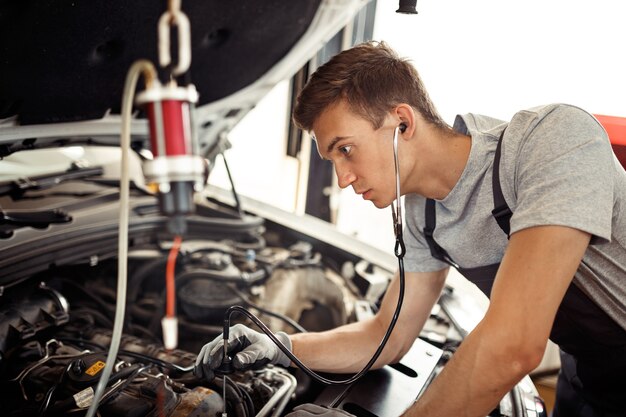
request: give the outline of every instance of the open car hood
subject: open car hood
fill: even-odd
[[[3,0],[0,4],[0,142],[0,154],[5,155],[24,148],[81,142],[94,136],[113,144],[119,143],[120,111],[125,76],[134,61],[147,58],[157,66],[157,22],[166,9],[166,3],[141,0],[130,2],[97,0],[86,2],[69,2],[57,0],[12,2]],[[369,1],[365,0],[253,0],[228,1],[182,1],[182,10],[190,19],[192,59],[188,76],[199,92],[196,120],[201,151],[210,147],[220,133],[230,130],[274,85],[292,75],[299,69]],[[139,113],[132,126],[132,135],[147,137],[147,124]]]

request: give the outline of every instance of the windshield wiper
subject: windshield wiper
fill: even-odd
[[[0,210],[0,225],[8,224],[18,226],[28,226],[36,228],[45,228],[54,223],[68,223],[73,219],[65,212],[58,209],[34,210]]]
[[[38,176],[20,178],[16,180],[0,183],[0,196],[9,195],[15,199],[21,197],[26,191],[47,189],[68,181],[88,178],[102,175],[104,171],[102,167],[96,167],[76,168],[74,167],[66,171]]]
[[[44,229],[55,223],[68,223],[72,221],[72,217],[64,211],[57,209],[31,210],[6,210],[0,209],[0,239],[10,238],[13,234],[15,229],[26,227],[31,227],[37,229]]]

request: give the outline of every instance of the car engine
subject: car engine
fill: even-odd
[[[287,248],[271,247],[259,234],[259,220],[241,224],[240,240],[191,240],[184,242],[177,264],[176,279],[180,333],[179,349],[168,351],[162,347],[160,322],[164,307],[164,276],[168,248],[148,245],[133,249],[129,254],[128,307],[120,353],[100,408],[101,415],[151,415],[155,413],[174,416],[193,415],[194,410],[201,410],[204,416],[222,410],[221,377],[209,384],[195,378],[192,372],[195,356],[201,346],[221,333],[224,313],[229,306],[236,304],[244,305],[260,314],[272,328],[293,331],[326,329],[345,323],[352,314],[350,307],[356,297],[348,288],[338,274],[328,271],[309,243],[297,242]],[[114,318],[116,266],[115,259],[98,260],[92,257],[90,263],[54,266],[16,286],[5,289],[1,301],[0,320],[3,386],[3,401],[12,415],[64,415],[79,411],[88,405],[106,358]],[[235,416],[258,415],[265,408],[273,409],[282,404],[282,410],[296,389],[296,378],[281,368],[269,367],[228,378],[228,407]],[[246,322],[242,316],[233,321]]]

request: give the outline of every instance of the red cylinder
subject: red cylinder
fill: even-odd
[[[192,148],[190,127],[191,125],[189,103],[184,101],[172,100],[165,100],[149,103],[147,103],[146,107],[148,114],[151,146],[154,157],[188,155],[192,154]],[[160,129],[156,125],[160,123]]]
[[[190,105],[198,100],[197,92],[193,86],[181,87],[174,85],[161,86],[156,85],[137,95],[137,103],[145,106],[149,122],[151,149],[154,157],[169,157],[193,154],[191,112]]]

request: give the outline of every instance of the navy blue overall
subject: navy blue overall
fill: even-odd
[[[549,338],[561,348],[561,367],[557,387],[557,399],[552,417],[626,417],[626,331],[622,328],[572,282],[569,287],[558,309]],[[433,257],[451,265],[472,282],[489,297],[499,263],[472,268],[464,268],[455,263],[443,247],[438,245],[433,236],[436,224],[436,209],[434,200],[429,199],[426,203],[424,235]],[[494,207],[492,214],[502,230],[509,236],[511,211],[503,197],[499,177],[500,153],[504,131],[500,137],[494,160],[493,179]]]

